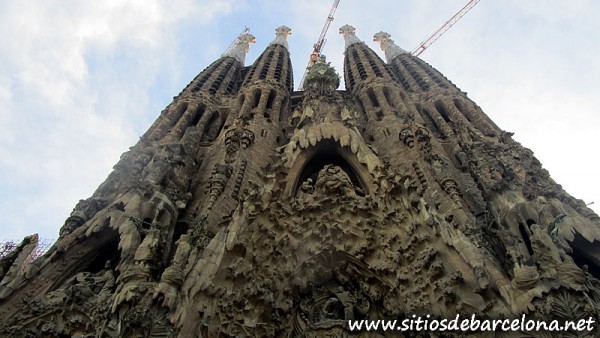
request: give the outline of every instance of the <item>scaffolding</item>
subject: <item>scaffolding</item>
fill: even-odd
[[[21,269],[26,268],[29,264],[45,254],[56,241],[53,239],[38,239],[35,247],[29,254],[23,262]],[[12,240],[4,240],[0,242],[0,259],[2,259],[10,254],[14,250],[18,247],[20,243]]]

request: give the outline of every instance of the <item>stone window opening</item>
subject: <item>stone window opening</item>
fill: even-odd
[[[596,245],[596,242],[592,243],[588,242],[588,240],[584,238],[580,234],[576,233],[573,240],[570,244],[573,249],[571,256],[575,264],[585,271],[586,270],[594,277],[600,279],[600,268],[593,256],[589,254],[594,251],[593,246]]]
[[[391,108],[397,108],[395,102],[394,104],[394,100],[392,98],[390,88],[386,87],[383,88],[383,93],[386,100],[388,104]]]
[[[121,258],[121,251],[119,247],[119,233],[112,229],[108,229],[101,234],[93,249],[88,251],[82,256],[77,259],[77,264],[73,265],[79,268],[71,273],[67,273],[62,275],[54,281],[49,288],[49,292],[55,291],[65,284],[69,279],[78,274],[85,274],[92,278],[94,277],[88,275],[97,275],[101,274],[103,270],[113,270]],[[109,223],[111,218],[107,218],[105,222]]]
[[[244,105],[246,97],[245,95],[241,95],[239,98],[238,103],[239,108],[240,108]]]
[[[253,95],[253,108],[257,108],[259,104],[261,95],[261,90],[259,89],[255,89]]]
[[[519,231],[529,254],[531,257],[534,254],[530,238],[529,231],[527,230],[523,224],[519,223]]]
[[[202,135],[201,142],[204,143],[208,143],[212,142],[217,138],[224,126],[225,120],[219,112],[215,111],[208,122]]]
[[[265,110],[263,111],[263,115],[267,122],[272,122],[271,118],[271,114],[273,109],[274,102],[276,97],[276,92],[272,88],[269,92],[267,99]]]
[[[373,90],[374,89],[369,89],[367,92],[369,98],[373,107],[375,108],[379,108],[380,106],[375,94]]]
[[[441,101],[438,101],[435,103],[435,107],[436,109],[439,113],[446,123],[450,123],[449,115],[444,105]]]
[[[287,123],[289,118],[288,113],[288,109],[286,109],[288,105],[288,98],[284,96],[279,113],[279,122],[280,126],[285,126]],[[285,134],[285,129],[281,131]]]
[[[183,115],[187,109],[188,107],[188,103],[186,102],[184,102],[178,106],[175,110],[175,113],[172,120],[171,119],[170,127],[172,127],[176,125],[179,120]]]
[[[190,121],[190,126],[196,126],[199,122],[204,113],[205,113],[206,107],[205,105],[201,104],[196,110],[194,113],[194,116],[191,122]]]

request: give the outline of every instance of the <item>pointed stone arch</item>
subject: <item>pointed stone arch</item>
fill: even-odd
[[[104,268],[108,261],[112,264],[111,269],[119,263],[121,256],[121,251],[118,245],[120,238],[117,230],[114,230],[107,226],[105,230],[93,236],[88,237],[87,241],[74,244],[72,248],[62,256],[60,260],[51,261],[49,265],[44,267],[44,271],[51,271],[50,265],[56,270],[54,278],[47,278],[53,282],[48,285],[47,291],[51,292],[64,285],[67,280],[74,277],[76,274],[84,272],[96,273]],[[68,264],[58,264],[62,261],[70,262]],[[104,223],[110,223],[109,218]]]
[[[374,189],[368,172],[359,161],[349,148],[340,146],[335,140],[326,139],[320,141],[316,145],[306,149],[297,157],[295,162],[290,171],[291,178],[286,189],[288,195],[295,196],[303,182],[310,178],[315,181],[318,174],[326,165],[333,165],[339,167],[346,173],[355,187],[360,187],[366,194],[370,194]]]
[[[285,196],[294,196],[300,183],[300,178],[308,176],[302,174],[305,169],[310,169],[309,162],[318,155],[324,159],[317,158],[314,163],[321,163],[326,162],[327,155],[333,155],[333,160],[342,164],[341,168],[351,177],[355,176],[355,186],[360,187],[365,194],[372,195],[377,189],[377,184],[382,178],[383,164],[375,152],[368,146],[363,138],[355,128],[350,128],[337,122],[306,126],[301,129],[297,129],[287,145],[282,148],[284,167],[288,169],[287,182],[284,191]]]

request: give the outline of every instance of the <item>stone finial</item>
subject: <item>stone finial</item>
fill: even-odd
[[[351,45],[357,43],[362,43],[362,41],[357,38],[355,34],[355,28],[352,26],[346,24],[339,29],[339,33],[342,34],[345,40],[345,48],[347,48]]]
[[[246,54],[249,50],[249,45],[255,43],[255,36],[246,33],[241,35],[237,38],[233,47],[222,55],[223,58],[227,56],[232,57],[236,59],[243,64],[244,64]]]
[[[374,35],[374,41],[380,43],[380,47],[384,52],[386,57],[386,61],[389,63],[397,56],[401,54],[406,54],[408,52],[396,45],[392,39],[391,40],[391,35],[385,32],[381,31]]]
[[[275,29],[276,35],[275,39],[271,42],[271,45],[275,44],[279,44],[283,46],[287,49],[288,49],[287,36],[291,35],[291,28],[288,27],[284,25],[283,25]]]
[[[321,95],[330,94],[334,92],[339,85],[340,81],[339,77],[334,68],[329,64],[322,61],[318,59],[309,70],[305,77],[304,88],[306,89],[311,88],[309,89],[317,90]]]

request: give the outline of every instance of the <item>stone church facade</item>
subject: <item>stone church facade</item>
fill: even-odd
[[[279,26],[274,40],[250,67],[243,64],[252,36],[241,36],[236,46],[197,75],[165,109],[137,144],[124,153],[112,172],[91,197],[79,202],[61,229],[59,240],[45,255],[23,268],[26,242],[0,261],[0,336],[23,337],[291,337],[402,336],[397,332],[349,332],[348,319],[396,319],[429,314],[433,319],[475,315],[481,318],[526,318],[548,320],[600,319],[600,218],[551,179],[531,151],[521,146],[491,121],[474,102],[433,67],[395,45],[387,32],[374,35],[387,58],[385,62],[346,25],[339,30],[346,41],[344,67],[345,90],[337,90],[341,79],[326,62],[317,62],[306,76],[303,92],[293,91],[292,67],[286,39],[291,29]],[[543,332],[520,332],[515,335],[545,336]],[[464,336],[462,332],[446,332],[445,336]]]

